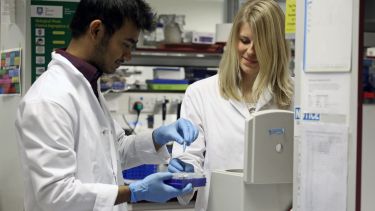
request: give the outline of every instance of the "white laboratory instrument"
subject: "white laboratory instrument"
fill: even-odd
[[[267,110],[254,113],[250,118],[246,120],[245,132],[244,169],[230,170],[218,170],[211,173],[210,189],[208,205],[208,211],[226,211],[230,210],[241,211],[286,211],[291,207],[292,203],[293,162],[293,139],[294,133],[293,112],[282,110]]]

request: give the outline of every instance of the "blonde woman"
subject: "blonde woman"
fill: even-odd
[[[249,0],[244,3],[235,18],[226,49],[221,60],[218,74],[209,78],[194,83],[187,89],[183,103],[181,116],[194,122],[199,128],[199,138],[183,152],[182,146],[174,146],[172,158],[168,167],[171,172],[189,171],[204,172],[209,179],[211,169],[243,169],[243,155],[245,119],[249,117],[252,112],[268,109],[292,109],[293,85],[288,67],[289,61],[289,49],[284,32],[284,14],[277,2],[270,0]],[[198,191],[195,209],[201,211],[206,210],[209,190],[209,180],[206,186]]]

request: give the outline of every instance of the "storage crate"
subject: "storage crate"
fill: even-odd
[[[131,180],[135,180],[142,179],[149,175],[157,172],[157,165],[153,164],[145,164],[140,166],[139,166],[128,169],[123,171],[123,178],[126,179]]]

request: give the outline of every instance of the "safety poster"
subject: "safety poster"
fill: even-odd
[[[51,52],[59,48],[66,48],[70,40],[70,32],[69,25],[77,6],[78,2],[52,1],[31,0],[31,54],[32,58],[31,62],[32,66],[32,83],[46,70],[51,58]]]

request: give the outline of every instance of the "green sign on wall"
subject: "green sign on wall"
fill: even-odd
[[[70,32],[69,25],[77,6],[78,2],[51,1],[35,0],[31,0],[31,34],[32,78],[33,83],[47,68],[48,64],[51,60],[51,52],[58,48],[66,48],[70,40]]]

